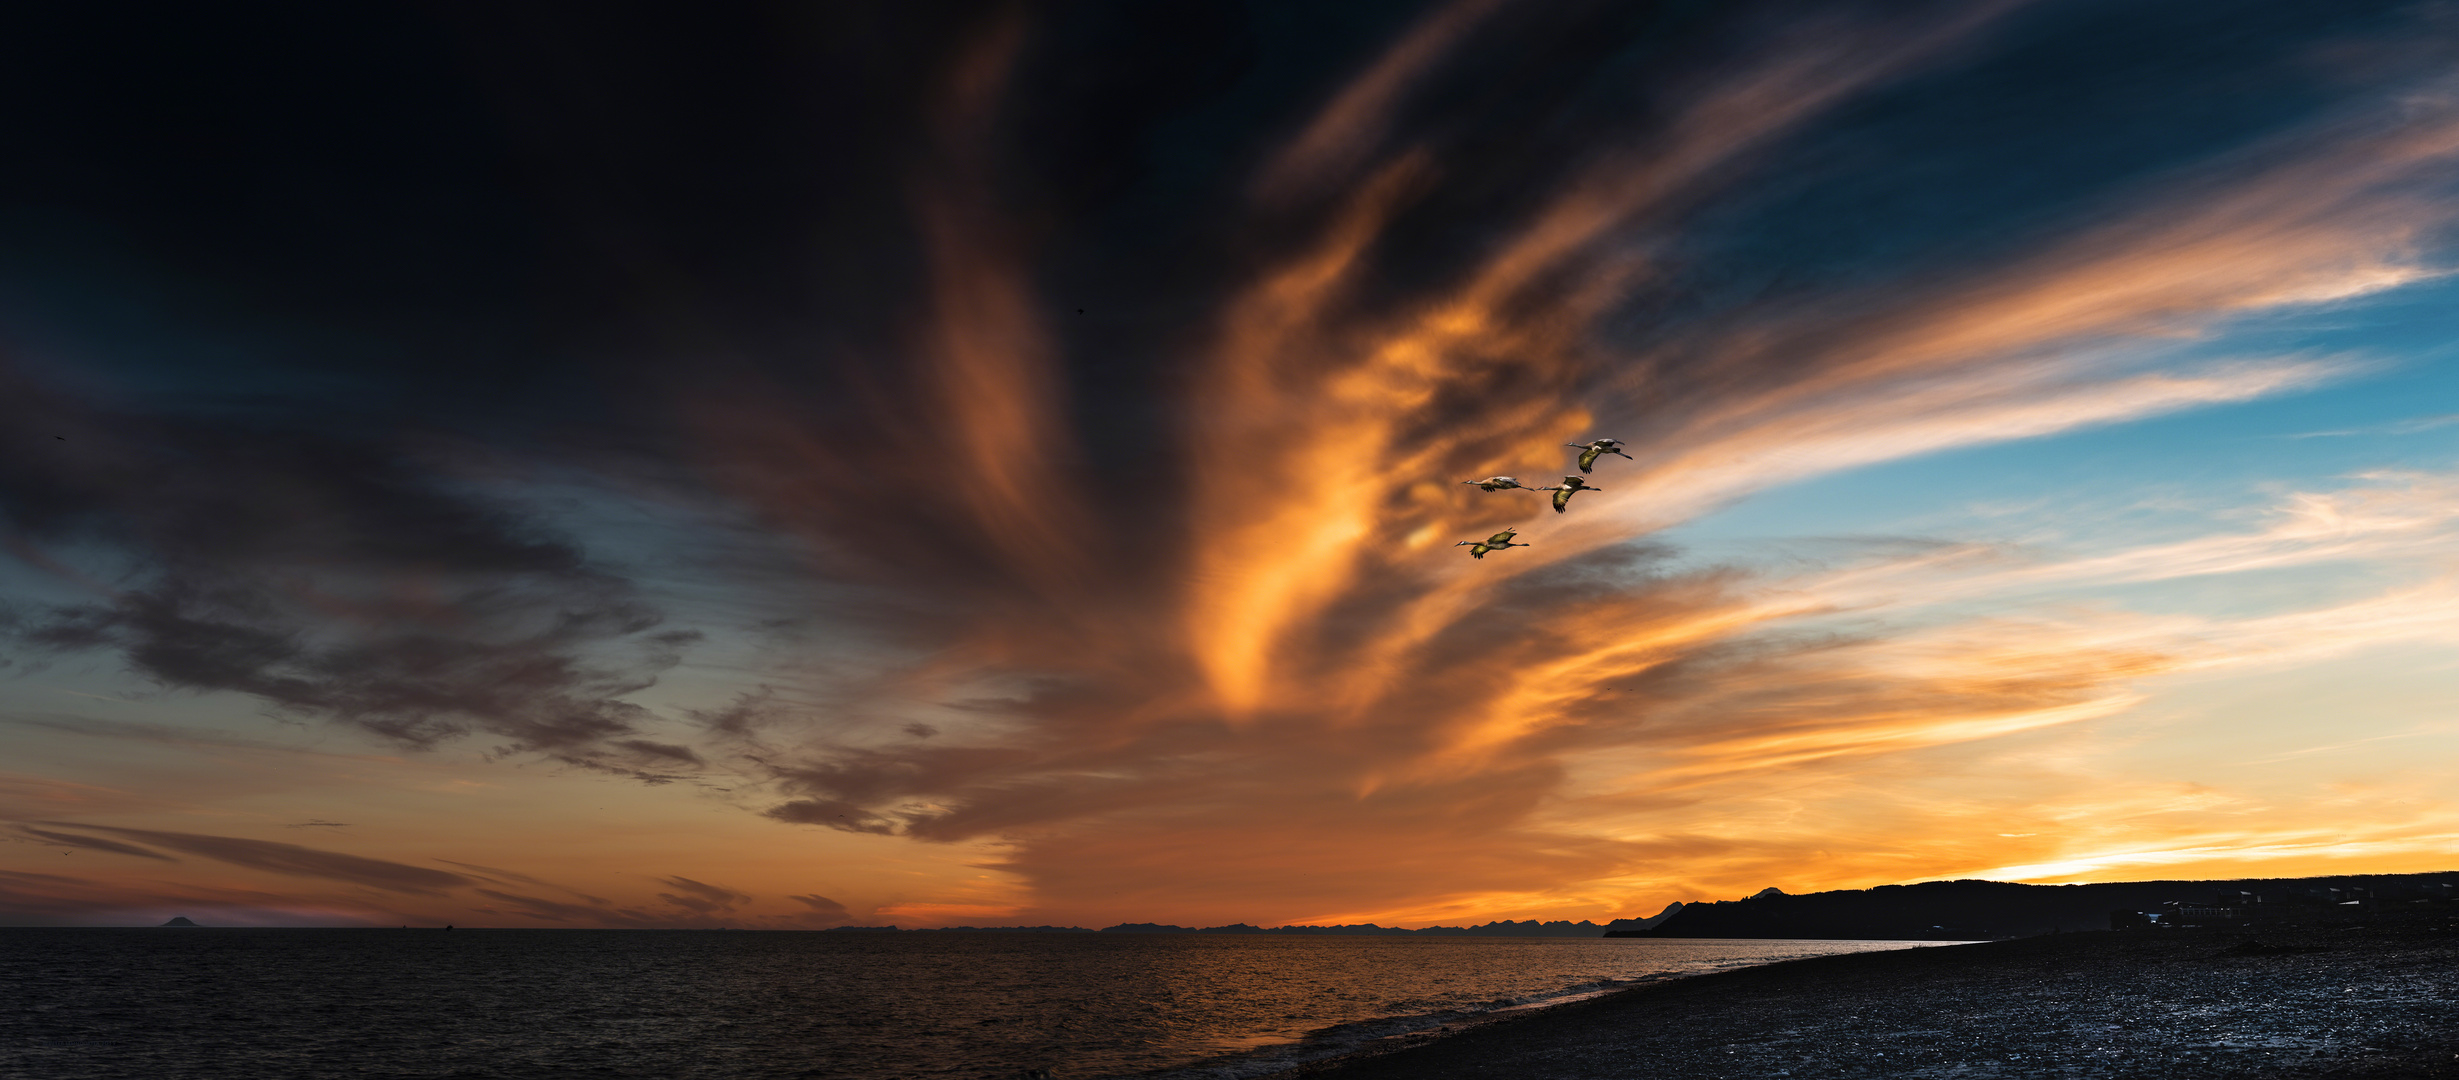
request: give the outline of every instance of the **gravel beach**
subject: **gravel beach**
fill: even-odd
[[[2365,927],[2333,930],[2095,932],[1802,960],[1648,986],[1574,1004],[1407,1039],[1279,1074],[1309,1080],[1661,1078],[1880,1077],[1998,1078],[2459,1077],[2459,935],[2442,929]]]

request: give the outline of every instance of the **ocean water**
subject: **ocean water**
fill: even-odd
[[[233,1078],[712,1078],[1008,1078],[1044,1068],[1067,1080],[1113,1077],[1240,1080],[1385,1038],[1656,980],[1820,954],[1936,944],[1923,942],[1066,934],[525,930],[105,929],[0,929],[0,1076],[30,1080]]]

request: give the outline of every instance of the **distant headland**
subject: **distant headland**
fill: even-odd
[[[2033,885],[1977,880],[1946,881],[1791,895],[1772,888],[1741,900],[1691,904],[1648,927],[1605,931],[1611,937],[1938,940],[1990,940],[2066,931],[2193,926],[2329,926],[2423,918],[2447,921],[2459,907],[2459,870],[2434,873],[2211,881],[2172,880],[2071,885]]]

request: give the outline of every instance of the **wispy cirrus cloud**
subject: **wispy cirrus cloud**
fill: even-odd
[[[204,926],[356,926],[396,924],[403,914],[355,899],[301,897],[293,894],[195,884],[0,870],[0,916],[19,926],[159,925],[173,916],[189,917]]]
[[[676,906],[707,914],[733,911],[737,906],[752,900],[750,896],[722,886],[713,885],[678,876],[657,879],[660,883],[674,889],[675,893],[659,893],[660,898]]]
[[[341,881],[399,893],[436,896],[449,889],[471,885],[469,877],[451,872],[284,843],[231,837],[64,822],[46,822],[51,825],[111,834],[233,865],[285,875]]]
[[[0,364],[12,452],[0,455],[0,519],[22,555],[60,570],[89,600],[0,607],[0,630],[21,658],[104,650],[163,689],[243,693],[284,714],[341,722],[398,744],[424,747],[478,731],[507,741],[512,751],[547,752],[582,764],[666,768],[691,763],[689,751],[636,737],[648,714],[623,698],[650,685],[700,634],[666,627],[629,581],[596,566],[570,541],[423,466],[398,445],[324,430],[224,424],[190,415],[88,405]],[[75,439],[37,439],[47,431],[73,431]],[[111,568],[77,573],[73,561]]]
[[[827,897],[816,894],[790,895],[788,898],[810,909],[811,916],[817,921],[834,925],[847,925],[851,918],[850,912],[844,905]]]
[[[2438,429],[2459,422],[2459,415],[2440,415],[2417,418],[2357,429],[2304,432],[2283,436],[2292,439],[2329,438],[2374,435],[2410,435]]]
[[[1349,82],[1255,176],[1256,193],[1267,199],[1287,199],[1298,192],[1353,178],[1359,164],[1375,155],[1407,90],[1456,49],[1504,4],[1504,0],[1453,0],[1408,28],[1379,58]]]
[[[17,831],[51,844],[74,848],[101,851],[163,861],[178,861],[154,851],[133,845],[96,837],[46,830],[20,825]]]
[[[1316,226],[1216,299],[1215,330],[1187,361],[1185,451],[1152,465],[1183,470],[1125,503],[1088,502],[1030,530],[979,512],[952,531],[1051,569],[1102,551],[1106,570],[1070,590],[999,593],[1003,580],[949,567],[935,545],[870,551],[865,561],[897,567],[919,660],[902,676],[915,699],[991,684],[996,724],[968,738],[785,746],[759,760],[787,799],[768,812],[781,820],[944,841],[998,838],[1043,911],[1119,913],[1158,905],[1206,918],[1372,917],[1404,895],[1423,911],[1572,902],[1670,858],[1730,867],[1779,865],[1829,833],[1748,844],[1695,815],[1764,801],[1788,785],[1853,785],[1847,774],[2110,720],[2142,702],[2144,681],[2237,657],[2282,625],[2016,607],[1986,620],[1923,605],[1891,589],[2016,598],[2023,583],[2155,580],[2325,558],[2334,542],[2304,526],[2085,556],[1974,559],[1955,545],[1803,575],[1673,564],[1647,535],[1775,485],[1883,461],[2296,392],[2362,372],[2366,358],[2336,354],[2203,359],[2236,318],[2344,302],[2432,277],[2428,236],[2454,217],[2430,179],[2459,153],[2459,123],[2430,80],[2108,190],[2090,221],[1957,261],[1899,266],[1861,282],[1648,321],[1636,315],[1704,301],[1671,268],[1687,222],[1804,126],[1975,46],[1999,8],[1901,22],[1875,16],[1765,37],[1740,61],[1684,84],[1657,124],[1614,133],[1580,166],[1541,176],[1462,253],[1395,298],[1393,257],[1484,168],[1402,134],[1399,87],[1438,79],[1446,41],[1479,10],[1446,8],[1301,132],[1366,132],[1333,153],[1293,143],[1264,185],[1286,197],[1296,161],[1355,178],[1316,202]],[[1570,441],[1622,436],[1638,462],[1599,471],[1600,493],[1559,519],[1525,496],[1472,492],[1455,481],[1494,472],[1539,476]],[[2391,599],[2302,616],[2350,641],[2385,640],[2413,604]],[[2390,536],[2393,496],[2348,494],[2308,509]],[[1449,543],[1521,522],[1534,548],[1471,565]],[[827,518],[909,517],[873,500],[776,508],[829,537]],[[783,429],[771,404],[739,427],[720,455],[737,462],[767,452],[741,433]],[[1065,407],[1030,394],[999,394],[999,408],[1029,406],[1060,426]],[[1861,787],[1870,818],[1915,811]],[[1014,264],[970,257],[967,265],[1025,284]],[[1893,857],[1869,852],[1859,873],[1887,876]]]

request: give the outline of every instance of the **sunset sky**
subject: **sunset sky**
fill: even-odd
[[[719,5],[15,5],[0,29],[0,924],[743,926],[1461,922],[1650,915],[1670,902],[1953,878],[2062,882],[2453,870],[2459,852],[2459,7],[2433,1],[1632,3],[1626,1],[905,3]],[[1460,484],[1497,473],[1551,485],[1593,438],[1623,439],[1570,506]],[[1472,560],[1457,544],[1510,526],[1530,545]]]

